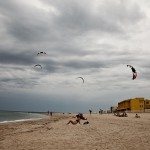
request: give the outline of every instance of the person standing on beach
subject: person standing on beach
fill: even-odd
[[[90,108],[89,110],[90,116],[92,112],[92,111]]]
[[[99,115],[101,112],[101,110],[99,110]]]
[[[52,116],[52,112],[50,112],[51,117]]]
[[[102,109],[100,109],[99,112],[99,114],[102,114]]]
[[[49,115],[49,111],[47,111],[48,116]]]

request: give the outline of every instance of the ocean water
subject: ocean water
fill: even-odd
[[[29,120],[34,119],[38,119],[46,117],[44,116],[46,115],[35,113],[21,112],[7,111],[0,111],[0,123],[14,122],[21,121]]]

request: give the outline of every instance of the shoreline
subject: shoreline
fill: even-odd
[[[7,121],[1,121],[0,124],[14,123],[19,122],[33,121],[40,120],[44,118],[45,117],[41,118],[34,118],[24,119],[20,119]]]
[[[12,111],[0,111],[0,124],[10,123],[17,122],[28,121],[32,120],[36,120],[41,119],[47,117],[46,112],[45,114],[37,113],[31,113],[27,112],[29,113],[24,112],[14,111],[13,112]],[[11,112],[12,112],[11,114],[10,112]]]
[[[68,116],[66,115],[59,113],[54,113],[56,114],[52,114],[54,115],[52,116],[45,114],[41,114],[44,116],[35,118],[34,117],[32,118],[18,119],[14,120],[2,121],[1,120],[0,125],[4,125],[7,124],[5,125],[9,124],[24,123],[32,122],[36,122],[41,120],[41,121],[45,120],[49,120],[53,121],[53,119],[56,120],[53,118],[58,118],[56,117],[61,118],[62,117],[63,119],[64,116]],[[67,115],[69,116],[71,115]]]

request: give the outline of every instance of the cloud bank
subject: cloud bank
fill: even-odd
[[[30,101],[35,104],[35,97],[40,101],[39,104],[43,102],[45,105],[43,108],[37,107],[38,110],[42,109],[47,109],[45,104],[54,105],[55,110],[69,111],[75,102],[80,103],[84,106],[84,110],[88,110],[88,107],[92,106],[98,109],[99,104],[103,107],[109,107],[116,104],[120,100],[138,96],[149,97],[149,73],[150,59],[149,42],[150,34],[149,30],[150,20],[149,2],[146,1],[138,2],[134,0],[121,0],[117,1],[113,0],[82,0],[84,1],[74,0],[70,1],[66,0],[47,0],[43,1],[39,0],[34,0],[26,2],[21,0],[7,1],[0,1],[0,85],[0,89],[2,96],[1,108],[3,108],[5,100],[10,101],[15,103],[13,108],[9,105],[5,104],[5,108],[12,109],[18,109],[19,105],[23,109],[27,109],[22,106],[17,104],[21,99],[23,93],[26,93],[26,100]],[[138,75],[137,80],[132,81],[132,73],[130,69],[125,66],[128,64],[132,65],[137,69]],[[85,81],[84,85],[77,79],[78,75],[84,77]],[[39,51],[47,52],[47,56],[36,56]],[[43,69],[35,68],[35,64],[41,64]],[[81,107],[76,106],[73,111],[79,111]],[[41,93],[41,97],[37,98],[36,93]],[[12,93],[6,97],[7,93]],[[17,95],[18,92],[18,97],[12,95]]]

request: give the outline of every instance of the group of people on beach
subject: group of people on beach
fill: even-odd
[[[75,120],[69,120],[69,123],[68,121],[67,125],[71,123],[71,124],[75,125],[79,123],[80,124],[81,124],[80,121],[82,120],[86,120],[88,119],[84,117],[82,113],[78,113],[77,115],[72,118],[75,118]],[[99,114],[103,114],[103,110],[101,108],[99,111]],[[90,108],[89,110],[90,116],[92,114],[92,110]],[[86,125],[84,124],[89,124],[89,121],[86,121],[82,124]]]
[[[128,116],[126,112],[125,111],[121,112],[117,111],[113,113],[115,114],[113,115],[120,117],[127,117]]]
[[[72,117],[76,119],[74,120],[69,120],[69,123],[68,121],[67,125],[71,123],[71,124],[75,125],[79,123],[80,124],[81,124],[80,121],[82,120],[86,120],[88,119],[84,117],[82,113],[79,113],[75,116]],[[120,117],[127,117],[127,114],[124,110],[124,113],[123,111],[121,115],[119,112],[115,112],[114,115]],[[88,124],[89,124],[89,121],[87,121],[83,123],[83,125]],[[137,114],[136,113],[135,118],[139,118],[141,117]],[[91,114],[92,111],[89,110],[90,114]]]
[[[100,108],[98,113],[100,114],[103,114],[103,110],[101,109]],[[92,114],[92,110],[90,108],[89,110],[90,116]]]
[[[80,121],[82,120],[86,120],[88,119],[84,117],[82,113],[79,113],[75,116],[72,117],[76,119],[74,120],[69,120],[67,124],[67,125],[71,123],[71,124],[75,125],[79,123],[80,124],[81,124]],[[125,111],[124,112],[123,111],[121,115],[119,112],[114,112],[115,117],[116,116],[123,117],[127,117],[127,115]],[[141,117],[137,114],[136,113],[135,118],[139,118]],[[89,121],[87,121],[82,124],[86,125],[84,124],[89,124]],[[49,113],[52,117],[52,112],[49,112],[48,110],[48,115]],[[89,109],[90,115],[92,113],[91,109],[90,111]],[[101,111],[98,113],[103,113]]]

